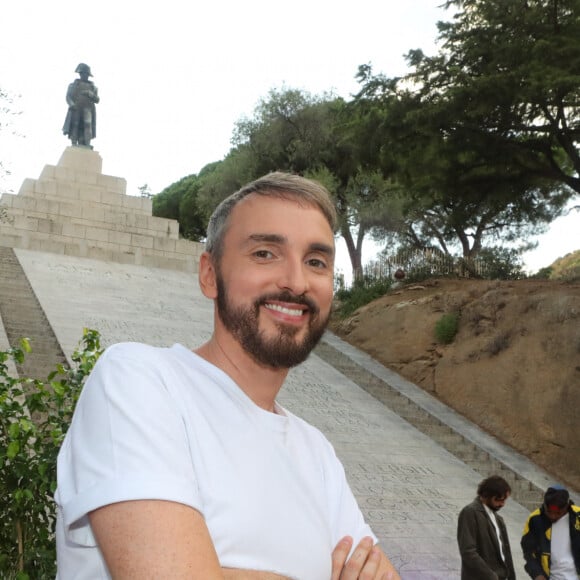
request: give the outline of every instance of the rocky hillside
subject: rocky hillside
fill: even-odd
[[[580,489],[580,463],[577,458],[580,447],[580,283],[549,280],[487,281],[436,279],[413,285],[403,286],[360,309],[349,319],[332,322],[332,329],[345,340],[367,352],[382,363],[423,388],[503,441],[521,452],[548,471],[574,488]],[[443,314],[456,312],[459,316],[458,331],[452,343],[446,345],[436,342],[435,325]]]

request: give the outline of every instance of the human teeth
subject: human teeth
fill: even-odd
[[[300,309],[292,309],[284,307],[279,305],[273,304],[265,304],[266,308],[273,310],[275,310],[282,313],[293,316],[301,316],[304,312]]]

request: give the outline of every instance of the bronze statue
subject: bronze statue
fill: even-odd
[[[89,66],[84,63],[80,63],[74,72],[78,73],[80,78],[69,84],[66,96],[66,100],[69,107],[63,128],[63,133],[69,137],[73,146],[79,146],[93,149],[89,142],[96,137],[96,109],[95,104],[99,102],[98,90],[94,83],[88,79],[92,74]]]

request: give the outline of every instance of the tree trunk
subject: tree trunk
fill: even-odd
[[[345,241],[351,263],[353,279],[354,281],[362,276],[362,243],[360,240],[360,231],[357,239],[357,243],[355,244],[352,234],[348,226],[341,228],[341,234]]]

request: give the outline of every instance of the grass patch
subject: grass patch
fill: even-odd
[[[459,325],[459,313],[448,313],[441,316],[435,325],[435,334],[437,341],[443,344],[448,344],[452,343],[457,333]]]
[[[392,281],[387,279],[371,279],[364,277],[356,281],[350,289],[338,289],[335,296],[341,303],[336,311],[337,316],[342,319],[346,318],[359,308],[386,294],[392,285]]]

